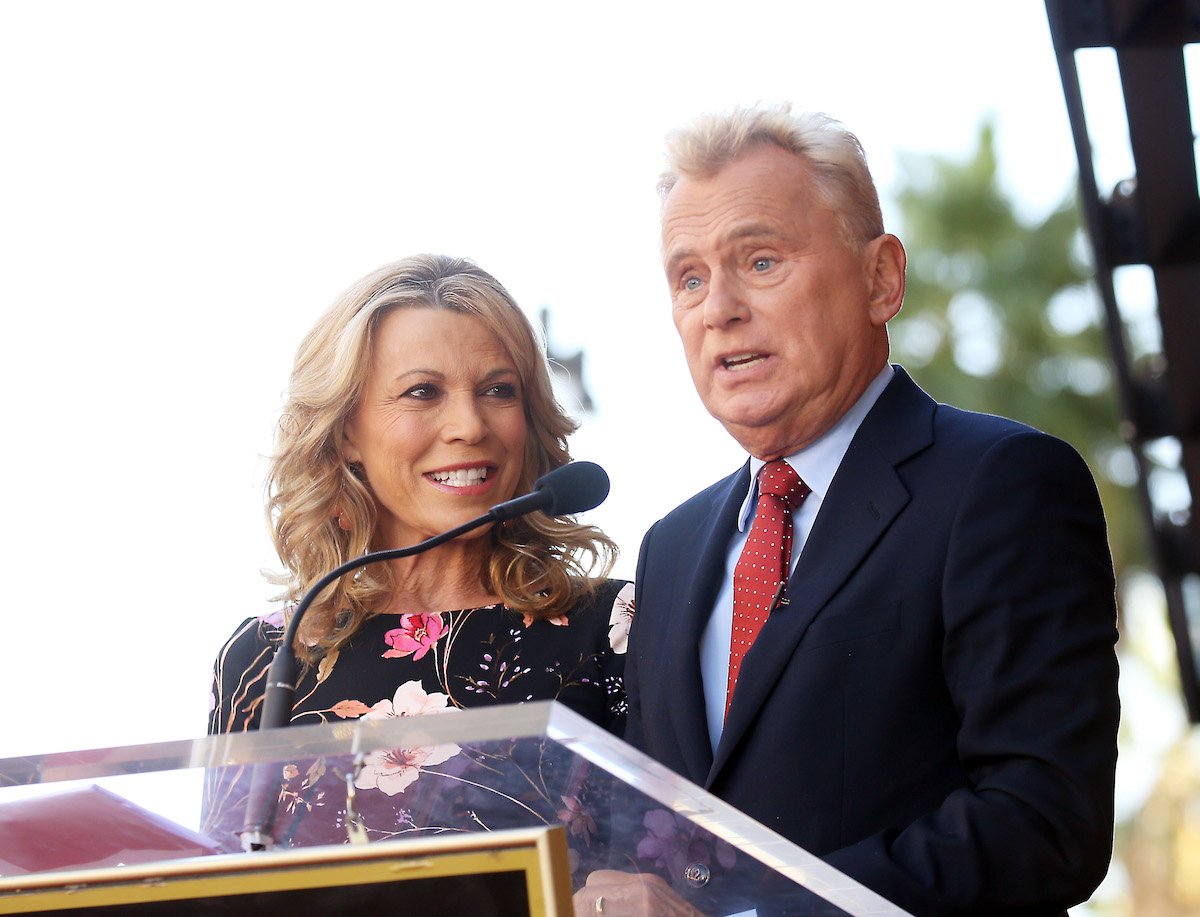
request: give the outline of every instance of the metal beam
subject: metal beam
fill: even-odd
[[[1162,579],[1180,667],[1181,685],[1190,718],[1200,723],[1200,638],[1192,635],[1199,629],[1200,609],[1188,609],[1189,581],[1200,577],[1200,517],[1194,502],[1200,495],[1200,199],[1183,45],[1200,41],[1200,0],[1045,0],[1080,168],[1082,204],[1095,255],[1097,284],[1104,306],[1107,333],[1127,436],[1138,472],[1137,490],[1158,573]],[[1075,61],[1076,50],[1110,46],[1116,53],[1136,172],[1104,198],[1095,183],[1090,142]],[[1128,341],[1113,285],[1113,270],[1125,264],[1148,264],[1154,275],[1162,337],[1162,353],[1152,360],[1153,374],[1131,365]],[[1155,508],[1148,485],[1151,463],[1145,450],[1149,439],[1177,437],[1182,453],[1180,468],[1189,485],[1192,501],[1185,514],[1166,517]]]

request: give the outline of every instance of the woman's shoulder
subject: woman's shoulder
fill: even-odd
[[[633,583],[626,580],[605,578],[594,582],[588,590],[581,590],[575,603],[567,613],[568,618],[596,613],[609,613],[618,603],[632,605],[634,590]]]
[[[269,613],[246,618],[238,625],[222,646],[218,654],[217,665],[219,669],[242,664],[247,666],[265,654],[270,655],[281,641],[286,629],[288,613],[290,609],[279,609]]]
[[[628,580],[616,579],[605,579],[598,584],[592,594],[583,598],[565,617],[573,624],[589,623],[596,628],[605,630],[607,642],[615,653],[625,653],[627,637],[634,609],[634,584]]]

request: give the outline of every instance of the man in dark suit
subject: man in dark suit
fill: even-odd
[[[884,232],[878,199],[857,139],[826,117],[791,115],[785,107],[709,118],[674,137],[662,191],[663,253],[675,318],[694,383],[706,407],[749,454],[745,465],[674,510],[650,529],[641,548],[627,675],[631,743],[907,910],[920,914],[1053,914],[1087,898],[1105,873],[1111,852],[1118,705],[1113,571],[1096,487],[1083,461],[1069,445],[1019,423],[937,404],[889,359],[886,323],[899,312],[904,292],[905,252],[898,238]],[[767,505],[775,506],[792,545],[755,535]],[[765,585],[748,585],[740,562],[744,548],[767,567]],[[757,474],[786,475],[792,499],[777,497]],[[685,447],[654,462],[688,461]]]

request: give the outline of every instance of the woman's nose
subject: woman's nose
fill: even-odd
[[[442,431],[443,439],[448,442],[454,441],[477,442],[486,436],[488,428],[483,414],[473,391],[454,394],[448,401]]]

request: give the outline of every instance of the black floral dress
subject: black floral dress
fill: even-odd
[[[622,671],[633,608],[633,585],[614,579],[601,584],[593,598],[558,618],[534,621],[501,605],[435,613],[378,615],[365,621],[348,641],[301,674],[291,722],[301,724],[458,712],[462,708],[553,698],[619,735],[627,712]],[[357,822],[370,840],[538,824],[567,824],[576,848],[571,861],[579,867],[598,856],[593,813],[607,796],[587,762],[559,760],[563,752],[541,742],[519,739],[482,746],[437,745],[420,748],[376,750],[354,763],[302,756],[267,771],[268,799],[279,801],[273,839],[281,847],[346,842],[348,820],[347,772],[358,793]],[[244,620],[217,656],[209,723],[209,734],[254,730],[260,717],[267,669],[284,634],[284,615],[278,614]],[[225,850],[240,849],[239,833],[256,796],[253,769],[238,765],[212,768],[205,775],[204,831]]]
[[[383,614],[367,619],[347,642],[301,674],[291,722],[301,725],[355,718],[422,714],[494,704],[555,699],[619,736],[627,709],[621,673],[633,607],[633,585],[620,579],[603,582],[592,600],[557,618],[534,620],[500,605],[423,614]],[[267,669],[284,634],[283,612],[244,620],[221,650],[216,661],[208,729],[209,734],[244,731],[258,727]]]

